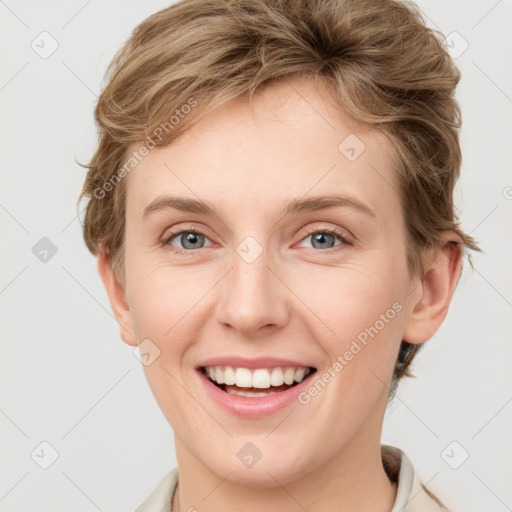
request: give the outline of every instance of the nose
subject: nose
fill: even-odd
[[[216,310],[217,320],[226,327],[233,329],[245,338],[257,338],[282,328],[289,322],[289,299],[290,292],[277,272],[264,251],[255,261],[249,262],[234,251],[231,270],[222,282],[220,290],[220,295]]]

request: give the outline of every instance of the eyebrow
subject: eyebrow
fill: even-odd
[[[285,204],[281,211],[282,216],[311,212],[324,209],[336,207],[347,207],[374,217],[376,217],[375,213],[368,205],[356,198],[348,195],[328,195],[314,197],[294,199]],[[152,213],[170,208],[185,212],[199,214],[217,216],[215,209],[203,201],[189,198],[165,195],[157,197],[144,209],[143,218],[149,217]]]

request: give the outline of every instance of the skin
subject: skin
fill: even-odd
[[[148,338],[160,349],[160,356],[144,369],[155,398],[174,431],[180,481],[172,510],[229,511],[333,511],[390,511],[397,489],[383,471],[380,450],[381,429],[392,375],[401,340],[419,344],[431,338],[444,320],[461,270],[461,253],[444,241],[457,239],[453,233],[444,233],[440,245],[423,256],[428,272],[423,280],[408,275],[404,228],[389,141],[382,133],[351,121],[336,107],[321,83],[298,77],[255,93],[252,107],[246,99],[235,100],[210,113],[182,137],[165,148],[152,150],[127,178],[124,284],[115,279],[108,255],[101,251],[97,264],[125,343],[134,346]],[[316,367],[320,376],[366,327],[371,326],[398,301],[403,309],[306,405],[297,402],[271,416],[257,419],[240,418],[219,408],[199,385],[194,366],[207,358],[221,355],[290,357]],[[354,196],[374,210],[375,217],[345,206],[282,217],[279,209],[290,199],[335,194]],[[216,209],[215,216],[164,209],[143,218],[144,209],[163,193],[203,200]],[[366,150],[352,163],[337,148],[349,134],[355,134],[365,143]],[[261,256],[248,264],[235,250],[250,235],[264,248]],[[249,441],[261,451],[263,457],[249,469],[235,455]],[[321,245],[306,231],[337,228],[354,242],[351,246],[330,235]],[[206,235],[185,248],[179,230],[199,229]],[[166,245],[172,227],[175,234]],[[189,251],[183,256],[172,250]]]

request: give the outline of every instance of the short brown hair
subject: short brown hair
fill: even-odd
[[[454,93],[461,74],[442,44],[443,34],[427,27],[420,11],[414,4],[392,0],[183,0],[150,16],[137,27],[111,63],[107,72],[107,82],[97,102],[95,117],[99,132],[99,145],[91,161],[80,197],[88,197],[83,230],[86,245],[94,255],[101,250],[110,255],[114,271],[120,282],[124,282],[124,231],[126,187],[120,171],[131,157],[129,151],[138,144],[168,145],[212,109],[232,99],[248,96],[267,85],[296,76],[319,78],[328,84],[339,107],[359,121],[381,130],[392,142],[406,230],[408,267],[412,276],[423,272],[421,258],[424,248],[437,245],[441,231],[449,230],[460,236],[459,248],[479,250],[475,240],[460,229],[453,203],[453,190],[462,165],[458,134],[462,118]],[[392,391],[400,378],[410,374],[410,365],[421,345],[402,341],[394,375]],[[191,99],[201,107],[183,116],[184,105],[191,105]],[[170,123],[172,112],[180,122]],[[155,131],[161,136],[154,142]]]

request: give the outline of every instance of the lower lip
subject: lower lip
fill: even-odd
[[[241,417],[252,418],[258,418],[274,414],[294,402],[302,391],[309,385],[310,377],[316,373],[312,371],[303,381],[288,389],[271,395],[258,397],[245,397],[228,393],[224,391],[211,382],[203,373],[201,369],[197,369],[197,373],[201,382],[209,396],[221,407],[231,413]]]

